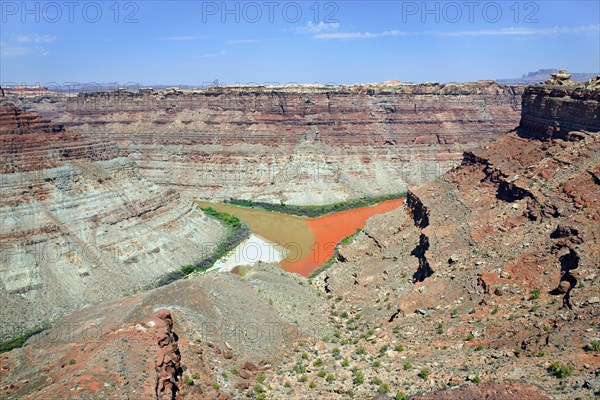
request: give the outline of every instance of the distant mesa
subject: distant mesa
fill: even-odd
[[[519,78],[497,79],[496,82],[503,84],[536,84],[545,82],[552,78],[553,74],[567,73],[565,70],[553,69],[539,69],[538,71],[526,73]],[[579,73],[571,73],[570,79],[574,82],[582,83],[588,81],[598,75],[600,72],[594,72],[596,73],[589,72]]]

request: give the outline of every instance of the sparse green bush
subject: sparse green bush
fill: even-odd
[[[394,349],[395,351],[400,352],[404,351],[405,349],[405,347],[401,344],[397,344]]]
[[[186,375],[183,376],[183,381],[186,385],[193,386],[194,384],[194,382],[190,376]]]
[[[329,383],[333,382],[335,379],[334,375],[332,374],[328,374],[326,377],[326,381]]]
[[[313,362],[313,366],[319,368],[323,366],[324,365],[324,361],[323,360],[319,358],[314,361]]]
[[[397,400],[406,400],[407,398],[406,394],[404,392],[398,391],[397,391],[395,396],[394,399]]]
[[[479,344],[475,349],[475,351],[480,351],[484,349],[484,348],[482,344]]]
[[[344,367],[348,367],[350,364],[349,360],[347,359],[349,358],[345,358],[342,362],[342,366]]]
[[[437,333],[439,334],[443,334],[445,331],[445,327],[443,323],[441,322],[439,322],[436,328]]]
[[[600,340],[593,340],[586,346],[586,350],[589,351],[600,351]]]
[[[365,351],[364,347],[359,347],[356,352],[359,355],[365,355],[366,353],[366,349]]]
[[[10,351],[13,349],[23,347],[23,346],[29,338],[41,332],[42,332],[50,327],[49,323],[45,323],[35,327],[23,333],[7,339],[0,342],[0,354],[6,352]]]
[[[308,379],[309,378],[305,375],[301,375],[298,380],[300,382],[306,382]]]
[[[389,348],[389,346],[388,345],[384,345],[380,348],[379,353],[379,355],[382,356],[384,356],[388,350]]]
[[[328,373],[324,370],[320,370],[317,375],[322,378],[324,378],[327,374]]]
[[[405,362],[403,366],[403,369],[407,371],[407,370],[411,370],[412,368],[412,364],[408,362]]]
[[[389,385],[386,383],[381,383],[378,389],[378,393],[381,394],[385,394],[389,393]]]
[[[302,364],[298,364],[294,367],[294,371],[297,373],[305,373],[306,371],[306,367]]]
[[[72,358],[73,359],[70,359],[68,363],[70,364],[68,365],[72,365],[76,364],[76,360]]]
[[[537,288],[532,291],[530,295],[530,299],[539,299],[541,294],[541,292],[539,288]]]
[[[423,379],[427,379],[427,378],[430,374],[430,370],[428,368],[424,367],[420,370],[420,371],[418,375],[420,377]]]
[[[200,377],[199,373],[195,373],[191,375],[192,379],[200,379]],[[226,373],[222,373],[225,374],[226,376]]]
[[[574,371],[574,367],[570,365],[562,364],[558,362],[554,362],[549,369],[550,373],[555,376],[561,379],[571,376]]]
[[[478,376],[475,376],[472,380],[473,383],[478,384],[481,382],[481,378],[477,375]]]
[[[355,370],[353,378],[353,381],[354,385],[359,385],[364,383],[364,374],[359,370]]]
[[[263,384],[266,378],[266,377],[264,373],[265,372],[261,372],[257,375],[256,380],[257,382],[261,384]]]

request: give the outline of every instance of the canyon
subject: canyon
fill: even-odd
[[[232,197],[292,204],[321,204],[369,195],[404,191],[408,185],[431,180],[458,163],[464,148],[473,148],[518,125],[520,87],[500,86],[490,81],[463,84],[437,84],[405,85],[395,83],[341,87],[322,86],[211,88],[186,92],[174,89],[79,93],[76,97],[44,90],[4,89],[0,111],[0,137],[3,162],[0,179],[4,196],[0,205],[2,248],[1,300],[6,306],[0,312],[6,336],[53,321],[78,308],[135,292],[158,282],[161,277],[208,257],[223,241],[226,233],[220,224],[204,215],[191,200],[201,198],[216,200]]]
[[[522,86],[503,86],[491,81],[458,84],[405,84],[398,82],[379,84],[344,86],[295,85],[271,87],[260,86],[220,87],[184,91],[173,88],[162,91],[143,89],[136,91],[92,92],[50,100],[42,95],[27,99],[27,105],[33,110],[85,136],[113,141],[138,166],[141,175],[164,188],[173,189],[187,197],[218,200],[230,197],[288,204],[326,204],[361,196],[404,192],[408,186],[432,180],[459,163],[463,151],[488,142],[500,134],[518,125]]]
[[[600,88],[597,79],[585,85],[508,87],[486,82],[457,85],[370,85],[341,88],[334,93],[306,87],[280,93],[214,88],[191,94],[174,90],[86,94],[59,100],[13,98],[3,102],[0,138],[8,162],[3,177],[2,221],[3,252],[11,258],[2,261],[2,324],[42,322],[49,306],[66,316],[34,336],[22,348],[0,355],[0,392],[7,398],[282,398],[436,398],[553,399],[591,398],[600,394],[600,353],[594,344],[599,335],[600,189]],[[124,297],[134,282],[147,282],[196,258],[203,243],[225,237],[224,228],[193,205],[192,199],[242,198],[276,203],[321,204],[358,196],[408,191],[406,204],[392,211],[372,217],[354,239],[340,245],[334,264],[312,280],[282,270],[278,264],[260,263],[251,268],[209,273]],[[214,171],[238,165],[245,171],[272,170],[269,180],[230,180]],[[306,173],[286,175],[284,166],[295,163],[309,170],[319,165],[319,180]],[[86,304],[69,301],[72,290],[80,290]],[[75,248],[78,262],[66,265],[67,250]],[[79,247],[91,243],[103,252],[84,252]],[[133,254],[114,250],[118,245],[135,247]],[[54,257],[45,259],[34,252],[41,247]]]

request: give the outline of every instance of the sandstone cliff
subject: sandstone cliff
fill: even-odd
[[[399,354],[414,365],[429,370],[426,378],[416,379],[410,371],[389,375],[389,380],[410,394],[481,380],[524,380],[540,384],[556,398],[589,398],[600,393],[599,358],[586,346],[598,339],[599,305],[600,219],[600,106],[597,90],[544,86],[527,88],[523,97],[523,113],[519,127],[486,146],[466,152],[461,166],[436,181],[411,188],[405,208],[370,219],[364,232],[353,245],[341,249],[338,263],[318,279],[318,284],[326,292],[344,299],[335,311],[347,313],[351,319],[360,313],[362,323],[371,328],[381,328],[363,346],[373,350],[387,343],[400,343],[407,349]],[[572,371],[558,377],[551,367],[555,362]],[[390,354],[389,368],[404,362]]]
[[[600,258],[600,119],[598,91],[574,87],[530,87],[523,95],[523,114],[518,127],[485,146],[465,151],[461,165],[435,181],[411,188],[405,207],[371,219],[352,243],[340,246],[337,262],[310,284],[302,278],[263,264],[241,275],[213,273],[75,312],[44,333],[33,337],[25,347],[1,356],[0,390],[9,398],[40,398],[58,394],[60,398],[156,395],[157,382],[168,382],[169,394],[189,398],[234,398],[260,396],[283,398],[358,399],[418,396],[423,399],[466,398],[585,399],[600,395],[600,364],[597,347],[600,300],[598,266]],[[256,333],[257,325],[277,334],[256,341],[229,328],[234,324],[250,327],[244,334]],[[157,350],[155,325],[168,349]],[[173,325],[164,314],[152,317],[158,309],[169,309]],[[97,340],[87,340],[85,333],[94,327]],[[169,372],[161,370],[167,352]],[[285,334],[295,325],[299,335]]]
[[[160,185],[192,197],[225,198],[232,197],[293,204],[323,204],[360,196],[404,191],[409,186],[432,180],[459,163],[463,151],[488,142],[498,135],[518,125],[522,87],[498,85],[490,80],[464,84],[381,84],[348,86],[226,87],[192,91],[142,89],[137,92],[124,91],[87,93],[56,103],[32,103],[32,107],[64,124],[68,128],[95,138],[102,137],[116,142],[140,167],[141,175]]]
[[[3,337],[20,333],[33,325],[48,322],[78,308],[133,292],[158,276],[201,258],[220,242],[225,230],[173,190],[161,188],[140,175],[137,166],[120,152],[116,143],[106,138],[86,138],[5,101],[0,104],[0,156],[3,160],[0,172],[0,184],[2,195],[0,202],[0,305]]]

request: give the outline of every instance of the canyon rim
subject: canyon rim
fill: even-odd
[[[600,5],[596,2],[298,2],[1,2],[0,92],[0,399],[496,399],[591,399],[600,397],[600,51]]]

